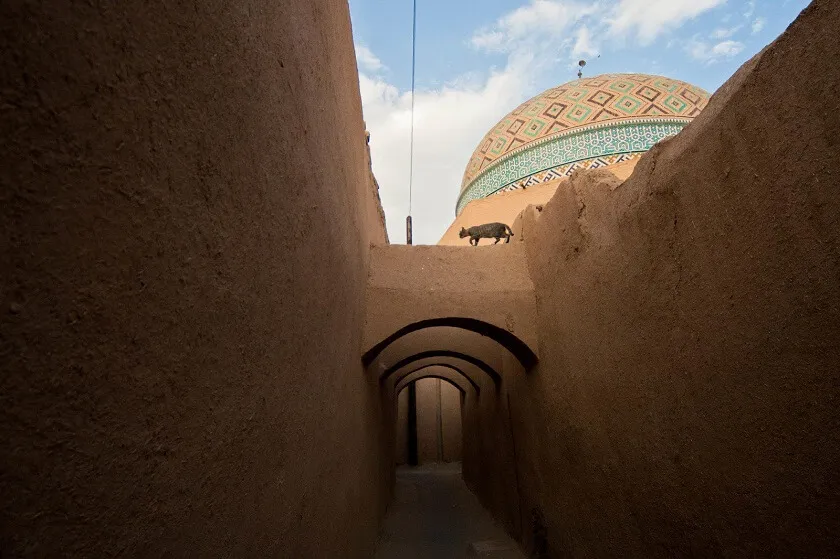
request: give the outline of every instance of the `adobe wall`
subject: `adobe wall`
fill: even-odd
[[[397,395],[397,408],[395,426],[395,465],[407,465],[409,460],[408,445],[408,390],[402,390]]]
[[[423,464],[435,462],[439,462],[439,425],[438,421],[439,401],[439,379],[427,378],[415,381],[417,400],[417,425],[418,463]]]
[[[13,557],[221,557],[370,557],[392,478],[393,456],[376,379],[365,375],[360,364],[368,245],[386,238],[369,171],[348,10],[343,2],[139,2],[67,5],[59,1],[2,3],[0,14],[4,107],[0,114],[2,205],[0,320],[0,495],[0,549]]]
[[[443,458],[443,462],[457,462],[462,460],[462,415],[461,411],[462,395],[454,386],[440,380],[441,384],[441,427]]]
[[[815,0],[783,36],[753,59],[716,93],[707,109],[677,137],[649,151],[623,186],[605,172],[576,174],[569,189],[559,189],[541,213],[526,212],[523,225],[538,305],[540,364],[527,375],[505,375],[522,498],[518,505],[524,541],[532,548],[543,537],[551,557],[797,556],[820,557],[840,555],[840,487],[836,470],[840,459],[840,204],[837,131],[840,127],[840,43],[836,42],[840,3]],[[463,449],[472,486],[499,518],[509,514],[492,499],[511,479],[494,474],[494,453]]]
[[[525,249],[518,244],[513,243],[495,247],[483,246],[466,250],[461,247],[392,245],[371,247],[371,272],[368,282],[364,351],[366,352],[402,328],[428,319],[457,317],[481,320],[509,332],[519,338],[533,353],[537,338],[535,325],[535,304],[532,283],[529,279]]]
[[[497,387],[488,379],[482,378],[481,393],[477,399],[466,399],[462,413],[463,444],[462,451],[462,472],[465,483],[476,495],[482,504],[514,538],[521,539],[526,528],[521,507],[525,496],[522,492],[520,471],[525,457],[520,455],[518,436],[512,409],[511,390],[516,380],[525,378],[525,371],[512,355],[506,355],[499,370],[503,379]]]

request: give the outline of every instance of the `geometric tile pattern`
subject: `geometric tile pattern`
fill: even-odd
[[[606,74],[573,81],[548,90],[522,104],[500,121],[481,141],[469,161],[462,182],[462,194],[483,176],[506,160],[532,147],[534,143],[560,136],[601,123],[616,124],[629,121],[658,119],[687,121],[695,117],[708,103],[709,95],[706,91],[681,81],[649,74]],[[495,190],[506,187],[507,183],[496,185]]]
[[[460,213],[465,205],[473,200],[516,188],[522,185],[528,186],[569,175],[578,168],[595,168],[625,161],[648,150],[665,137],[678,134],[691,118],[639,118],[614,122],[600,122],[536,141],[512,155],[500,160],[476,177],[460,195],[457,203],[456,214]]]
[[[492,195],[532,186],[569,176],[579,169],[595,169],[617,164],[633,160],[640,158],[643,152],[634,152],[636,153],[615,154],[606,156],[587,159],[567,164],[562,165],[543,171],[534,174],[510,184],[490,194]]]

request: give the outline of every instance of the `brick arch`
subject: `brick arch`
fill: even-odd
[[[480,387],[475,381],[460,368],[450,364],[442,363],[430,363],[410,370],[404,373],[396,372],[394,374],[395,393],[399,393],[409,382],[423,378],[441,378],[439,374],[435,374],[433,370],[428,373],[411,380],[406,380],[410,377],[427,369],[432,369],[438,367],[450,370],[453,375],[457,375],[468,383],[474,390],[476,394],[480,394]],[[462,386],[462,392],[466,394],[466,387]]]

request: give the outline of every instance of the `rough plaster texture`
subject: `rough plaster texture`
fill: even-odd
[[[536,317],[533,285],[529,277],[524,248],[512,242],[503,246],[479,247],[467,252],[459,247],[390,245],[372,247],[367,296],[364,351],[368,350],[401,328],[429,318],[452,317],[465,317],[483,321],[514,334],[535,353],[537,338],[535,327]]]
[[[550,557],[619,557],[730,556],[827,557],[840,555],[840,487],[837,472],[840,455],[840,198],[837,188],[840,72],[840,3],[815,0],[785,34],[752,60],[716,93],[706,110],[679,135],[646,154],[625,184],[603,171],[577,174],[540,212],[529,210],[522,217],[529,268],[536,289],[540,364],[527,374],[504,373],[499,399],[480,398],[488,413],[465,412],[465,431],[480,437],[474,442],[465,436],[465,480],[497,517],[522,527],[516,536],[531,549],[542,548]],[[490,450],[505,426],[487,423],[507,413],[515,460],[511,475],[505,475],[508,453]],[[518,501],[498,497],[512,485],[520,489]]]
[[[378,380],[364,376],[360,363],[369,244],[386,240],[367,159],[348,11],[345,2],[140,2],[73,4],[43,0],[1,3],[0,9],[3,97],[0,125],[1,192],[0,393],[0,547],[8,557],[369,557],[392,480],[393,454],[385,443]]]

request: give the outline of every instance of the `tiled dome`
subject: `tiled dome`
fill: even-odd
[[[548,90],[522,104],[499,122],[482,140],[472,156],[465,172],[457,209],[458,214],[470,200],[568,175],[577,168],[600,167],[628,160],[638,156],[664,137],[676,133],[706,106],[710,95],[706,91],[681,81],[653,75],[639,74],[605,74],[570,82]]]

